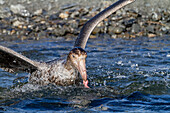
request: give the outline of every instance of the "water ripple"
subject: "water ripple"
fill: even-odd
[[[131,112],[170,112],[169,102],[170,104],[170,61],[169,57],[170,51],[170,41],[168,36],[166,37],[160,37],[152,38],[142,37],[129,40],[123,39],[89,39],[86,50],[88,53],[87,62],[88,78],[90,82],[90,90],[79,86],[59,87],[51,85],[47,86],[35,86],[28,83],[28,73],[23,73],[11,74],[0,70],[0,111],[17,112],[36,112],[40,111],[53,112],[55,111],[60,112]],[[73,41],[57,41],[53,39],[47,39],[49,40],[17,42],[1,42],[0,44],[13,49],[34,60],[41,61],[47,61],[66,56],[74,43]]]

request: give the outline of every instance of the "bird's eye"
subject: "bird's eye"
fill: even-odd
[[[73,58],[76,58],[74,57],[76,56],[72,55]]]

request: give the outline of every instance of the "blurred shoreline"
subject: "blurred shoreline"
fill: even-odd
[[[37,40],[41,38],[47,38],[47,37],[51,38],[64,37],[65,39],[72,38],[70,39],[76,38],[83,24],[96,14],[116,1],[117,0],[92,0],[94,1],[86,0],[46,0],[48,1],[40,0],[0,0],[0,40],[12,40],[19,39],[23,40],[26,39],[30,39]],[[97,26],[93,32],[90,38],[102,37],[119,38],[133,38],[141,36],[146,36],[151,37],[169,35],[170,33],[170,1],[168,0],[160,1],[162,0],[136,0],[136,2],[131,4],[120,10],[106,19]]]
[[[45,9],[50,12],[55,12],[62,9],[65,5],[73,4],[78,5],[85,7],[87,6],[89,7],[94,6],[98,7],[102,4],[106,5],[106,6],[117,1],[117,0],[84,0],[45,0],[47,1],[43,0],[0,0],[0,12],[3,13],[3,10],[10,8],[11,5],[21,4],[22,5],[30,12],[32,13],[36,11],[37,10],[41,9]],[[145,7],[146,9],[151,7],[153,8],[152,10],[156,9],[158,8],[162,8],[169,9],[170,11],[170,1],[168,0],[137,0],[132,4],[131,4],[126,7],[137,8],[135,7],[139,8],[141,7],[141,8]],[[147,10],[151,10],[152,9],[149,9]]]

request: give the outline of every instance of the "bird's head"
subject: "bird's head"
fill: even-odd
[[[77,48],[73,48],[70,52],[68,56],[68,58],[70,61],[72,66],[76,68],[79,72],[80,73],[83,80],[83,83],[85,87],[89,87],[87,86],[88,82],[87,78],[86,65],[86,59],[87,55],[86,51],[81,48],[75,47]]]

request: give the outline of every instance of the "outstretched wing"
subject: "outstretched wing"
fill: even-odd
[[[76,40],[74,47],[80,47],[84,49],[86,45],[88,39],[91,33],[98,23],[100,22],[116,11],[121,8],[128,4],[129,4],[135,1],[136,0],[120,0],[118,1],[102,11],[92,18],[87,22],[86,23],[81,30],[79,35],[77,39]]]
[[[30,72],[30,73],[38,69],[39,67],[39,62],[37,62],[33,61],[22,55],[6,47],[2,46],[0,46],[0,68],[1,68],[6,71],[10,72],[23,71]]]

